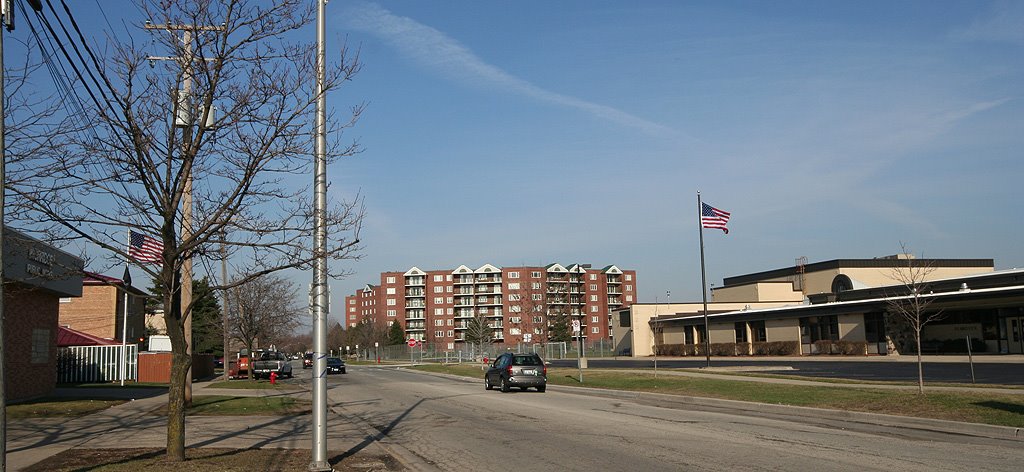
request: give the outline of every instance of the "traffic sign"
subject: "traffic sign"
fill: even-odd
[[[412,338],[410,338],[407,343],[409,347],[414,347],[416,346],[418,341],[416,339]]]

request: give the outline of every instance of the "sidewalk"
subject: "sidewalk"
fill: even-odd
[[[7,464],[10,471],[17,471],[72,448],[98,449],[107,448],[162,448],[166,446],[166,418],[151,413],[167,403],[167,393],[142,397],[94,414],[69,420],[64,418],[40,418],[8,421]],[[311,449],[313,435],[310,415],[288,416],[192,416],[186,418],[186,447]],[[328,452],[351,454],[366,452],[377,455],[390,455],[369,438],[366,432],[328,412],[330,426],[327,436]],[[192,385],[194,395],[268,396],[275,395],[289,395],[309,399],[309,390],[256,390],[208,388],[209,382],[198,382]],[[134,389],[122,390],[127,393]]]

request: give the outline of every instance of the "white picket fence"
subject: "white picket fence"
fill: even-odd
[[[122,346],[118,345],[108,346],[79,346],[63,347],[58,350],[57,383],[67,383],[111,382],[122,380]],[[138,345],[131,344],[127,346],[124,380],[136,380],[138,375]]]

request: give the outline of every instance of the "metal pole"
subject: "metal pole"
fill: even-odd
[[[314,352],[312,405],[314,426],[313,430],[312,459],[308,469],[315,472],[333,470],[327,459],[327,406],[326,358],[327,308],[328,303],[326,289],[327,279],[326,252],[326,206],[327,190],[326,133],[326,97],[325,34],[326,0],[318,0],[317,25],[316,84],[317,101],[315,125],[316,135],[315,146],[314,185],[315,189],[314,214],[314,252],[315,256],[313,289],[314,293],[313,321],[314,329]]]
[[[969,335],[966,338],[968,357],[969,355],[969,361],[971,373],[972,383],[976,383],[972,352],[971,345],[971,339]]]
[[[123,285],[124,285],[125,294],[124,299],[124,313],[122,329],[121,364],[120,386],[124,386],[127,364],[127,331],[129,308],[129,299],[128,284],[126,280]]]
[[[704,334],[704,339],[707,367],[711,367],[711,362],[709,342],[710,336],[708,322],[707,294],[704,252],[703,229],[703,225],[701,220],[702,210],[702,204],[699,190],[697,196],[698,200],[697,204],[698,216],[697,220],[699,231],[701,269],[703,308],[703,315],[705,331]]]
[[[3,56],[3,28],[0,26],[0,471],[6,471],[6,433],[7,425],[6,407],[7,403],[6,392],[6,373],[4,352],[6,345],[4,338],[5,307],[4,303],[5,291],[3,287],[4,277],[4,262],[3,258],[4,246],[4,233],[6,177],[5,172],[6,151],[5,144],[5,102]],[[0,0],[4,6],[3,16],[5,21],[8,14],[6,10],[11,5],[4,0]]]

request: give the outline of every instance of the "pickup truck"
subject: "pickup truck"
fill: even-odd
[[[283,377],[292,378],[292,367],[288,358],[284,353],[273,351],[264,351],[257,356],[251,363],[251,368],[254,378],[269,378],[272,373],[276,372],[278,377],[285,378]]]

